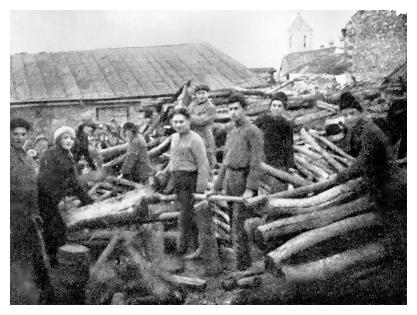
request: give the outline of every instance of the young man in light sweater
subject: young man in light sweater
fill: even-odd
[[[205,258],[206,267],[206,271],[216,273],[222,270],[218,260],[214,235],[212,228],[212,221],[209,210],[195,211],[193,207],[194,200],[193,193],[203,193],[207,188],[210,170],[204,142],[202,138],[195,132],[190,129],[190,115],[187,109],[183,108],[176,108],[173,113],[172,124],[177,133],[172,135],[169,166],[168,168],[174,181],[174,191],[177,196],[177,202],[180,207],[180,216],[179,220],[180,234],[180,247],[177,253],[183,257],[190,248],[190,242],[193,236],[193,224],[196,223],[199,231],[199,247],[197,251],[184,258]]]

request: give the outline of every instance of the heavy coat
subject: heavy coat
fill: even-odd
[[[30,159],[22,148],[11,146],[10,157],[10,225],[11,258],[28,258],[33,244],[33,238],[36,237],[36,231],[34,230],[31,218],[35,215],[39,214],[38,208],[36,178],[35,170]]]
[[[287,170],[295,166],[293,147],[293,127],[290,121],[281,116],[277,117],[274,117],[269,114],[258,117],[254,123],[263,133],[264,137],[264,150],[266,163],[277,168]]]
[[[94,162],[90,154],[89,149],[89,142],[88,137],[82,130],[78,129],[77,131],[77,135],[76,137],[74,146],[72,150],[75,162],[79,162],[83,155],[84,157],[88,163],[89,167],[94,170],[96,169]]]
[[[46,246],[49,254],[54,255],[59,247],[66,243],[66,227],[59,213],[58,205],[63,198],[67,196],[76,196],[84,204],[92,203],[93,201],[84,190],[79,182],[75,168],[76,164],[71,154],[57,145],[46,152],[40,163],[40,169],[38,179],[38,198],[40,213],[44,221],[44,234]]]
[[[121,170],[121,172],[125,178],[137,182],[144,182],[154,173],[151,163],[147,150],[146,143],[142,135],[139,134],[133,138],[133,139],[129,144],[127,151],[127,155]]]

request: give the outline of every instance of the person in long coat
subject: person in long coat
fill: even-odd
[[[54,147],[47,151],[40,162],[40,169],[38,179],[38,198],[40,213],[44,222],[44,234],[47,251],[51,261],[51,265],[56,264],[56,254],[59,247],[65,244],[66,240],[66,227],[58,209],[58,205],[64,197],[71,196],[75,196],[81,201],[82,205],[88,204],[93,202],[92,198],[87,194],[79,183],[76,168],[76,163],[71,152],[71,150],[74,144],[75,132],[71,127],[63,126],[56,130],[53,137]]]
[[[10,304],[37,304],[41,303],[52,304],[55,299],[49,277],[41,255],[41,241],[38,237],[36,225],[40,228],[42,225],[42,220],[39,215],[37,195],[36,174],[31,160],[23,148],[26,139],[31,128],[30,123],[23,119],[19,118],[11,119],[10,128],[11,135],[10,140],[10,249]],[[39,295],[35,292],[38,288]]]
[[[83,156],[87,162],[89,167],[93,170],[97,169],[96,168],[93,159],[90,154],[89,149],[89,136],[95,131],[96,127],[93,121],[89,119],[82,123],[77,129],[75,141],[72,151],[74,158],[75,162],[79,162]]]

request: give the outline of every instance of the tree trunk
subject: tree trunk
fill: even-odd
[[[304,140],[313,147],[314,151],[315,150],[322,155],[325,160],[328,161],[331,166],[335,168],[336,171],[341,171],[345,169],[342,165],[335,160],[328,152],[321,147],[307,131],[303,128],[302,128],[300,132],[301,135]]]
[[[383,258],[385,254],[385,250],[383,245],[379,243],[369,243],[369,244],[334,255],[315,261],[303,264],[292,266],[288,265],[284,265],[281,267],[281,271],[285,276],[286,281],[290,283],[309,282],[319,280],[325,280],[350,268],[371,263],[374,263]]]
[[[315,133],[310,133],[313,137],[317,139],[325,145],[330,149],[336,153],[348,159],[348,160],[353,162],[356,159],[345,152],[340,148],[336,145],[326,138],[322,136],[314,134]]]
[[[333,207],[322,211],[303,214],[281,219],[259,226],[256,230],[256,234],[255,239],[263,243],[264,244],[281,236],[291,234],[302,231],[309,230],[325,226],[333,222],[340,220],[353,214],[369,210],[372,206],[368,196],[365,196],[348,203]]]
[[[277,169],[263,162],[261,162],[261,169],[271,175],[279,179],[284,181],[295,185],[296,186],[303,186],[307,185],[312,184],[310,181],[306,180],[301,180],[284,171],[280,170]]]
[[[340,195],[345,194],[352,194],[356,191],[360,189],[361,185],[359,185],[362,179],[355,179],[343,184],[336,186],[317,195],[311,197],[299,199],[292,199],[276,198],[268,200],[266,207],[266,212],[272,212],[279,213],[280,208],[293,208],[310,207],[319,205],[335,198]]]
[[[128,143],[124,143],[126,144],[123,144],[115,146],[100,150],[99,152],[102,156],[104,160],[108,160],[115,156],[121,155],[122,154],[126,152],[129,144]]]
[[[352,231],[380,224],[379,216],[374,213],[368,213],[341,220],[324,227],[318,228],[301,234],[293,238],[278,248],[268,254],[265,260],[265,268],[272,271],[280,271],[282,266],[287,259],[296,254],[317,244],[329,239],[346,233]]]
[[[335,180],[328,180],[325,181],[304,186],[298,187],[292,190],[288,190],[279,192],[266,196],[260,196],[254,197],[248,200],[247,205],[250,206],[255,206],[267,200],[282,198],[295,198],[303,196],[307,194],[313,193],[318,193],[330,188],[335,185]]]

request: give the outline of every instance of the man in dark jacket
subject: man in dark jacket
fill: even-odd
[[[290,121],[283,116],[287,107],[287,97],[285,93],[279,92],[271,98],[270,107],[270,113],[261,116],[253,123],[263,132],[264,138],[264,142],[265,162],[274,167],[286,171],[295,166],[293,146],[293,127]],[[287,184],[278,180],[274,176],[265,175],[265,180],[270,189],[270,193],[286,190]]]
[[[384,223],[385,233],[391,247],[394,256],[404,258],[406,253],[406,207],[407,195],[406,170],[400,169],[392,157],[391,152],[389,138],[371,119],[366,116],[366,110],[360,116],[360,128],[357,132],[359,138],[357,142],[360,148],[359,153],[354,163],[347,169],[337,174],[336,181],[341,182],[360,176],[363,177],[364,181],[369,192],[376,205],[377,210],[380,212]]]
[[[226,140],[223,163],[220,169],[218,177],[214,185],[213,192],[219,191],[223,188],[227,195],[249,198],[257,194],[262,173],[260,163],[264,156],[263,150],[264,146],[262,132],[254,125],[249,122],[245,112],[247,105],[246,101],[242,95],[237,94],[230,97],[228,106],[230,117],[234,124],[233,128],[229,133]],[[233,247],[236,257],[236,270],[245,270],[251,266],[251,258],[249,248],[249,239],[244,227],[245,220],[252,216],[251,210],[240,203],[234,203],[232,207],[232,239]]]
[[[125,138],[128,139],[129,144],[126,157],[121,170],[122,177],[136,182],[144,184],[148,183],[148,179],[154,173],[148,153],[146,143],[142,135],[138,133],[138,129],[134,123],[126,122],[123,127]]]
[[[35,222],[40,226],[42,225],[42,220],[39,215],[37,195],[36,175],[31,160],[23,149],[23,145],[27,139],[27,135],[30,129],[30,124],[22,119],[18,118],[12,120],[10,126],[11,137],[10,158],[10,246],[11,272],[11,304],[34,304],[38,302],[29,292],[25,292],[25,282],[29,281],[33,277],[37,287],[41,290],[41,302],[48,303],[53,303],[53,292],[45,266],[42,259],[41,246],[41,241],[38,237]]]

